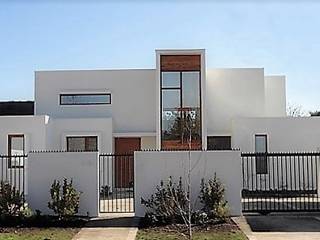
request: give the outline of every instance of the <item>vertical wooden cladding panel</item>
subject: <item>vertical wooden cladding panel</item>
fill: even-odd
[[[160,63],[161,71],[200,71],[201,69],[201,56],[199,55],[161,55],[160,59]]]
[[[128,188],[132,186],[134,179],[134,160],[133,156],[121,156],[121,154],[133,154],[135,150],[140,150],[141,148],[141,138],[115,138],[115,153],[120,155],[115,157],[115,183],[116,187],[121,188]]]

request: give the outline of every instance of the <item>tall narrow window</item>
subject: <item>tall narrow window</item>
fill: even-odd
[[[20,135],[8,135],[8,153],[9,157],[8,162],[8,167],[12,168],[15,167],[23,167],[23,156],[25,153],[25,142],[24,135],[22,134]]]
[[[97,136],[73,136],[71,137],[67,137],[67,151],[73,152],[76,151],[97,151],[98,149],[97,140]]]
[[[266,154],[268,150],[267,149],[267,135],[255,135],[255,152],[257,153],[256,158],[256,173],[259,174],[267,174],[268,172],[267,158]]]
[[[161,92],[162,114],[162,139],[161,143],[163,149],[187,149],[191,146],[192,149],[201,149],[201,121],[200,98],[200,71],[190,71],[186,72],[182,71],[183,72],[162,72],[161,79],[162,79]]]
[[[201,121],[201,79],[200,75],[201,71],[201,57],[198,53],[194,55],[160,55],[160,89],[161,101],[160,105],[161,113],[160,112],[161,120],[161,149],[201,149],[202,144],[201,137],[202,130]]]

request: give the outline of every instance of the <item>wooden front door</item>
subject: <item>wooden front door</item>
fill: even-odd
[[[115,138],[115,154],[119,156],[115,156],[115,179],[116,187],[121,188],[129,188],[133,187],[134,167],[134,159],[133,155],[134,151],[142,149],[141,148],[141,139],[139,138],[124,138],[120,137],[122,138]]]

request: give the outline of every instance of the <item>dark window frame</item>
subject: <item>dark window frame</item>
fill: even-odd
[[[207,150],[218,151],[223,151],[232,150],[231,144],[232,138],[230,135],[220,135],[216,136],[214,135],[210,135],[212,136],[207,136]],[[209,150],[208,141],[209,143],[209,138],[214,138],[219,139],[219,138],[221,139],[228,138],[229,142],[230,141],[228,145],[230,146],[222,149],[212,149],[210,148]]]
[[[66,139],[67,148],[67,152],[78,152],[76,151],[70,151],[69,148],[69,139],[74,138],[72,139],[77,138],[84,138],[85,140],[85,149],[86,149],[87,146],[86,143],[87,145],[86,140],[88,138],[94,138],[96,141],[96,149],[94,150],[88,150],[84,150],[84,152],[93,152],[98,151],[98,136],[91,135],[89,136],[67,136]],[[80,149],[79,151],[81,151]]]
[[[182,78],[183,72],[198,72],[199,74],[199,106],[200,112],[199,110],[200,116],[200,131],[201,135],[200,142],[201,146],[203,143],[203,139],[202,141],[203,136],[202,121],[202,87],[201,80],[202,78],[201,69],[199,70],[160,70],[160,83],[159,81],[160,87],[160,141],[161,149],[163,149],[162,144],[162,126],[163,106],[162,98],[163,96],[163,90],[179,90],[180,94],[180,108],[183,108],[183,89]],[[163,72],[176,72],[180,73],[180,87],[163,87]],[[169,108],[172,110],[174,109]]]
[[[255,155],[256,153],[255,160],[256,174],[268,174],[268,163],[267,159],[268,147],[268,135],[266,134],[256,134],[254,135],[255,143]],[[265,139],[265,152],[257,152],[256,149],[256,138],[259,137],[264,137]]]
[[[24,168],[24,165],[12,165],[12,159],[16,157],[16,156],[11,154],[12,148],[12,138],[23,138],[23,154],[21,155],[16,155],[20,157],[21,157],[25,155],[25,135],[23,134],[9,134],[8,137],[8,160],[7,165],[8,163],[8,168]]]
[[[112,98],[111,93],[84,93],[78,94],[76,93],[72,94],[74,93],[67,94],[69,93],[63,93],[65,94],[60,94],[59,97],[60,101],[59,102],[61,106],[72,106],[79,105],[77,106],[86,105],[111,105],[112,101]],[[97,96],[97,95],[101,96],[101,95],[105,96],[109,96],[110,101],[108,103],[96,102],[98,103],[91,102],[93,103],[63,103],[62,101],[62,97],[67,96]]]

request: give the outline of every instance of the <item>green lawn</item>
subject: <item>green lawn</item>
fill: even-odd
[[[247,240],[246,236],[241,232],[241,231],[238,230],[234,231],[213,231],[195,232],[193,235],[193,240]],[[171,233],[159,231],[157,231],[150,229],[141,229],[143,230],[139,230],[137,236],[136,235],[136,240],[184,240],[187,239],[178,233]]]
[[[78,228],[20,228],[22,229],[14,228],[10,229],[9,227],[2,232],[0,234],[0,240],[71,240],[74,235],[81,229]]]

